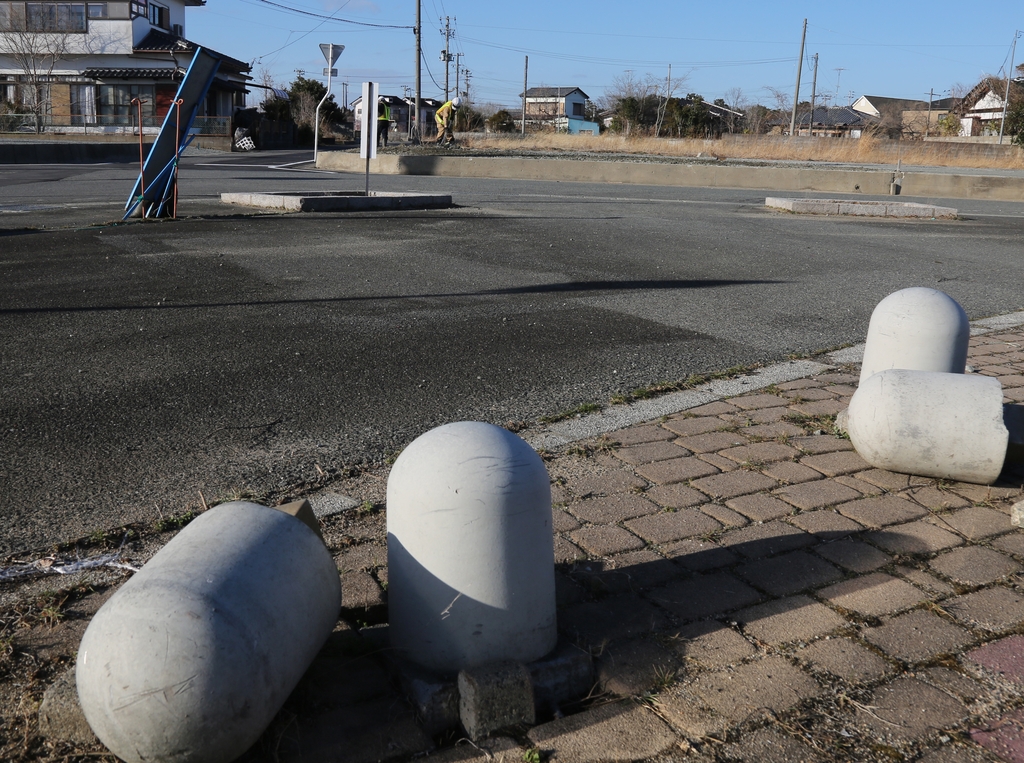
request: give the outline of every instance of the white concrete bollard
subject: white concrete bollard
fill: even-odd
[[[891,368],[963,374],[965,369],[970,331],[969,321],[962,307],[953,299],[943,292],[928,287],[912,287],[895,292],[882,300],[873,311],[869,324],[860,378],[861,384],[874,373]]]
[[[875,374],[861,383],[849,406],[848,431],[857,452],[873,466],[897,472],[991,485],[998,477],[1005,462],[1009,435],[1003,419],[1002,387],[998,380],[990,377],[922,371],[890,369]]]
[[[541,658],[557,645],[550,479],[540,457],[523,439],[501,428],[480,422],[461,422],[441,426],[422,435],[407,447],[394,464],[387,485],[389,631],[392,645],[405,658],[433,670],[452,672],[508,659],[525,663]]]
[[[190,523],[104,604],[88,626],[77,654],[76,680],[84,715],[97,736],[116,756],[129,763],[227,763],[244,753],[267,727],[331,633],[338,619],[341,601],[340,577],[330,553],[315,532],[294,516],[254,503],[236,502],[216,506]]]

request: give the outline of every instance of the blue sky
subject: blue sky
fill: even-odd
[[[451,17],[454,34],[450,48],[470,71],[473,101],[515,105],[522,90],[524,56],[529,55],[529,86],[578,86],[596,100],[629,70],[635,77],[665,80],[670,63],[677,95],[695,91],[712,101],[739,87],[746,102],[774,103],[770,87],[793,93],[803,19],[809,20],[800,98],[810,99],[813,53],[819,55],[817,92],[833,103],[845,104],[863,94],[925,99],[931,87],[939,99],[958,83],[970,87],[984,75],[1008,66],[1015,29],[1024,30],[1024,2],[997,0],[977,6],[940,0],[925,4],[870,0],[843,3],[697,2],[608,1],[580,2],[422,0],[424,66],[421,91],[425,97],[440,97],[444,88],[444,64],[438,59],[444,46],[443,17]],[[347,46],[338,63],[339,79],[349,81],[349,100],[358,96],[362,80],[379,81],[383,92],[399,95],[414,84],[414,0],[210,0],[205,7],[187,9],[186,34],[192,40],[253,64],[254,77],[267,70],[279,86],[293,81],[297,68],[318,79],[325,64],[317,44],[331,41]],[[1024,37],[1014,60],[1024,62]],[[256,90],[249,102],[261,100]]]

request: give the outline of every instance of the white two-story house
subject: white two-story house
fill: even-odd
[[[203,6],[206,0],[132,0],[113,2],[36,2],[21,0],[0,0],[0,101],[7,101],[5,110],[30,114],[38,129],[66,132],[85,131],[115,132],[138,124],[138,99],[142,104],[142,126],[153,128],[161,125],[198,44],[185,39],[186,6]],[[244,107],[250,65],[220,53],[222,63],[200,114],[200,131],[212,134],[227,134],[234,110]]]

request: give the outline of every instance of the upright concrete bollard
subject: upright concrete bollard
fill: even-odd
[[[452,672],[506,660],[528,663],[545,655],[556,646],[553,544],[549,477],[541,459],[524,440],[503,429],[479,422],[459,422],[432,429],[411,443],[395,462],[387,485],[387,508],[390,632],[392,645],[403,657],[432,670]]]
[[[315,532],[299,518],[257,504],[238,502],[219,505],[194,520],[160,551],[97,612],[79,645],[76,673],[78,693],[87,721],[101,741],[117,756],[128,763],[227,763],[244,753],[267,727],[333,630],[341,604],[340,578],[330,553]]]
[[[1004,422],[1002,386],[997,379],[981,376],[895,369],[881,371],[862,381],[849,406],[848,431],[857,452],[874,467],[899,472],[989,485],[998,478],[1006,459],[1009,434]]]
[[[970,331],[968,318],[960,305],[943,292],[928,287],[912,287],[895,292],[882,300],[873,311],[869,324],[860,378],[861,384],[874,373],[891,368],[963,374],[965,369]]]

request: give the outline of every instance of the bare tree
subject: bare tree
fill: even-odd
[[[0,15],[0,56],[12,59],[15,68],[23,71],[23,79],[19,86],[19,99],[35,118],[37,132],[41,132],[44,118],[50,108],[49,85],[53,78],[53,71],[60,60],[67,57],[70,51],[72,35],[67,31],[75,22],[74,18],[62,16],[34,19],[31,25],[24,14],[25,5],[13,3],[6,6],[10,10]],[[58,12],[61,6],[55,6]]]
[[[622,130],[628,137],[640,126],[647,124],[653,127],[657,120],[659,113],[653,113],[650,121],[646,120],[645,115],[650,105],[652,113],[656,105],[655,96],[665,85],[664,81],[648,73],[643,79],[636,76],[632,70],[628,70],[612,79],[612,87],[607,89],[600,101],[603,107],[614,112],[621,123]]]
[[[724,93],[724,100],[728,108],[734,111],[745,112],[747,107],[741,87],[732,87]],[[726,123],[729,133],[735,133],[738,126],[738,119],[736,115],[731,113],[727,113],[726,118]]]

